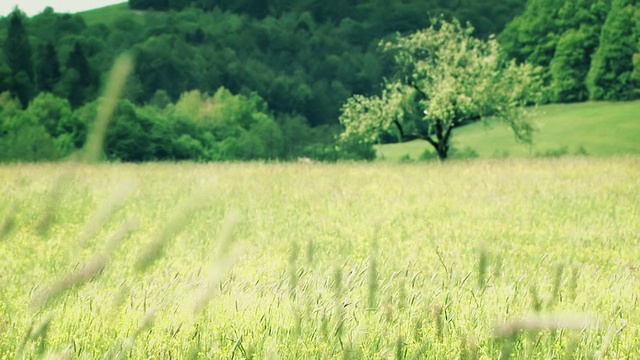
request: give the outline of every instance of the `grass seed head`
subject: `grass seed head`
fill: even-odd
[[[205,285],[200,289],[193,307],[193,315],[202,313],[206,306],[212,299],[216,290],[218,287],[222,278],[232,265],[233,261],[229,253],[233,239],[234,230],[240,222],[239,217],[237,213],[233,212],[226,219],[222,227],[219,240],[220,247],[216,257],[213,261],[208,273]]]
[[[75,167],[65,168],[63,173],[59,176],[53,186],[50,190],[44,204],[44,208],[35,227],[38,234],[43,237],[47,236],[51,227],[54,225],[57,220],[58,214],[64,195],[69,189],[74,177]]]
[[[291,245],[291,250],[289,258],[289,294],[291,299],[295,299],[296,295],[296,289],[299,279],[297,267],[297,260],[299,253],[299,247],[296,241],[293,241]]]
[[[535,285],[531,285],[530,288],[530,292],[532,307],[534,311],[538,313],[542,311],[542,300],[539,295],[537,286]]]
[[[592,327],[597,327],[598,323],[594,319],[595,317],[589,314],[550,314],[544,315],[538,314],[534,314],[518,318],[512,319],[497,327],[496,326],[495,335],[500,338],[506,338],[511,337],[519,332],[524,331],[556,330],[561,329],[576,329],[580,330]]]
[[[153,235],[149,244],[144,248],[135,265],[136,270],[142,272],[146,270],[156,262],[160,258],[164,255],[164,250],[168,243],[176,237],[179,233],[183,231],[192,220],[197,211],[203,208],[206,204],[207,197],[202,195],[204,189],[199,189],[192,194],[190,198],[180,203],[172,212],[168,217],[166,224],[160,231]]]
[[[49,301],[57,297],[66,291],[76,286],[82,285],[101,273],[105,268],[112,253],[120,242],[130,234],[136,227],[136,223],[132,221],[127,221],[116,231],[107,243],[104,250],[89,260],[77,269],[71,272],[40,292],[32,301],[32,307],[35,308],[43,306]]]
[[[564,265],[560,264],[556,266],[556,269],[553,284],[553,288],[551,296],[549,303],[548,308],[551,309],[558,303],[561,301],[561,291],[560,291],[563,279]]]
[[[373,310],[377,308],[377,294],[379,285],[378,284],[378,277],[377,266],[375,257],[371,257],[369,261],[368,274],[368,293],[367,304],[369,310]]]
[[[32,300],[32,308],[37,308],[43,306],[47,303],[73,287],[84,284],[102,271],[106,265],[107,261],[107,257],[103,254],[99,254],[76,270],[70,273],[43,290]]]
[[[482,290],[486,287],[486,282],[488,263],[488,254],[485,248],[481,247],[479,256],[478,267],[478,288]]]
[[[98,209],[85,225],[78,239],[78,243],[82,245],[86,244],[90,239],[96,236],[112,214],[120,208],[121,208],[125,201],[133,191],[133,185],[124,185],[119,187],[111,196],[104,205]]]
[[[144,315],[140,321],[138,326],[132,338],[136,338],[140,333],[149,328],[152,326],[155,320],[157,309],[149,309]]]
[[[0,220],[0,240],[6,237],[15,227],[16,223],[17,205],[13,201],[8,207]]]
[[[432,312],[436,331],[438,338],[442,339],[444,335],[445,319],[445,310],[444,306],[440,305],[435,305]]]

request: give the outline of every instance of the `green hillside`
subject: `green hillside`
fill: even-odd
[[[131,13],[131,11],[127,2],[116,4],[100,8],[90,10],[78,13],[84,20],[88,25],[98,24],[96,23],[112,24],[115,20]]]
[[[453,144],[457,149],[471,148],[482,158],[513,156],[519,157],[540,156],[549,156],[567,154],[586,153],[590,155],[605,155],[635,153],[640,153],[640,101],[618,103],[594,102],[575,104],[557,104],[540,107],[535,117],[538,130],[534,136],[534,143],[532,147],[517,143],[510,129],[497,123],[488,127],[480,123],[474,124],[457,129],[454,133]],[[418,159],[425,149],[433,150],[425,141],[413,141],[408,143],[382,145],[378,147],[378,157],[382,156],[389,161],[397,161],[408,154],[411,159]]]

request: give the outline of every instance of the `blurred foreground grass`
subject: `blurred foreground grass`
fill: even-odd
[[[640,284],[637,261],[640,242],[640,157],[538,159],[417,164],[185,164],[3,165],[0,169],[0,296],[0,358],[68,357],[73,358],[424,358],[640,358],[638,295]]]

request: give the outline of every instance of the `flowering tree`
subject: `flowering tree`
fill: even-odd
[[[396,69],[396,76],[385,81],[381,95],[370,96],[354,95],[343,106],[340,121],[345,128],[341,136],[343,140],[357,139],[361,142],[374,143],[381,132],[397,130],[402,140],[423,139],[433,146],[441,160],[447,159],[452,131],[456,127],[475,121],[501,120],[511,126],[518,141],[531,142],[533,129],[526,107],[536,104],[542,100],[543,92],[542,82],[536,74],[538,70],[527,64],[519,64],[506,60],[494,38],[485,41],[472,37],[473,29],[469,26],[464,27],[457,21],[435,20],[432,26],[408,36],[381,43],[382,50],[392,54]]]

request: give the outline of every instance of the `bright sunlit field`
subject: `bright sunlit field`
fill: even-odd
[[[351,359],[466,359],[640,358],[640,315],[637,310],[640,285],[640,160],[639,156],[588,158],[477,160],[468,162],[396,164],[286,164],[2,165],[0,178],[0,358],[93,358]]]

